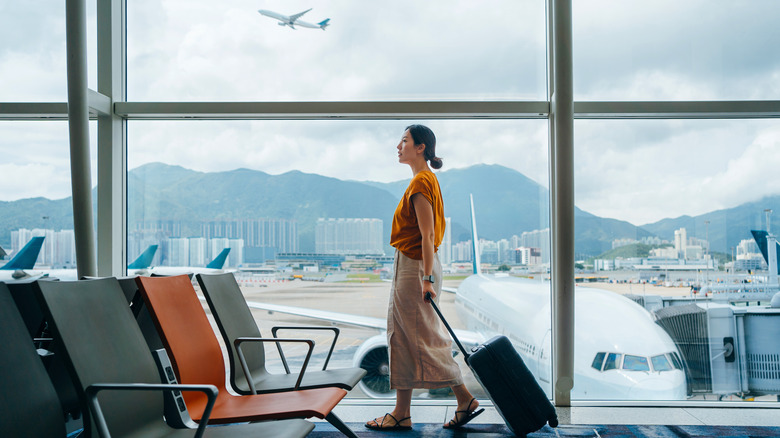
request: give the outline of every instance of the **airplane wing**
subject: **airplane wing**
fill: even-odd
[[[291,23],[293,23],[299,19],[302,16],[311,10],[313,9],[311,8],[307,10],[290,16],[289,19]]]
[[[382,330],[386,330],[387,325],[385,319],[320,310],[290,306],[275,305],[273,304],[247,301],[247,305],[251,308],[301,316],[337,323],[360,327]]]
[[[385,331],[387,326],[386,319],[334,312],[314,309],[247,301],[247,305],[251,308],[300,316],[308,317],[333,323],[380,330]],[[479,333],[466,330],[454,329],[456,335],[465,348],[469,349],[482,343],[485,341],[485,337]]]

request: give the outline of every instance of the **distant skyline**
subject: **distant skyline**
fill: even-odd
[[[544,2],[532,0],[422,4],[408,0],[383,5],[341,2],[267,1],[138,0],[128,4],[128,99],[141,101],[266,100],[544,100],[546,92]],[[619,0],[574,1],[574,76],[576,100],[780,100],[780,30],[774,21],[780,14],[780,1],[754,0],[713,4],[704,0],[629,3]],[[593,214],[642,224],[680,215],[696,215],[780,193],[780,129],[775,120],[575,120],[575,203]],[[208,173],[245,167],[273,174],[294,170],[352,180],[397,181],[411,176],[407,167],[396,163],[395,146],[403,128],[412,121],[135,121],[128,123],[129,169],[155,160]],[[65,97],[64,5],[48,9],[20,2],[3,4],[4,17],[14,17],[0,26],[0,81],[11,85],[0,89],[0,101],[63,101]],[[479,163],[502,164],[548,187],[547,120],[420,120],[435,130],[446,170]],[[0,201],[41,196],[56,200],[70,195],[67,122],[0,122]],[[259,8],[288,13],[314,7],[308,15],[332,19],[327,32],[298,32],[278,25],[256,13]],[[90,88],[96,88],[94,2],[89,2]],[[94,182],[96,123],[91,122]]]

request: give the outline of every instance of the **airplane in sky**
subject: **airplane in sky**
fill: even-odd
[[[26,271],[32,269],[36,262],[44,240],[45,236],[38,236],[30,239],[27,244],[16,253],[12,259],[0,267],[0,281],[15,280],[25,278],[32,276]]]
[[[280,22],[276,23],[280,26],[288,26],[294,30],[296,29],[295,26],[325,30],[329,25],[330,17],[316,24],[309,23],[298,19],[308,12],[312,10],[312,8],[308,9],[308,10],[288,16],[267,10],[257,10],[260,14],[277,20]]]
[[[687,396],[686,379],[682,359],[672,339],[654,320],[649,312],[631,300],[613,292],[593,288],[575,287],[575,350],[573,400],[684,400]],[[457,312],[467,329],[455,332],[465,347],[475,346],[496,335],[507,335],[548,396],[552,396],[551,359],[551,287],[548,282],[514,277],[504,274],[483,274],[480,270],[479,252],[474,248],[474,274],[465,279],[454,292]],[[370,397],[392,397],[395,393],[389,389],[389,370],[386,333],[366,339],[353,356],[353,364],[369,371],[358,386]],[[251,308],[310,317],[335,323],[386,330],[386,320],[378,318],[254,302],[247,302]],[[478,242],[472,201],[472,244]]]
[[[201,273],[208,274],[223,273],[227,271],[223,269],[231,248],[224,248],[215,258],[204,267],[183,266],[179,267],[173,266],[157,266],[142,270],[137,271],[136,274],[141,275],[163,275],[168,276],[186,274],[196,274]]]

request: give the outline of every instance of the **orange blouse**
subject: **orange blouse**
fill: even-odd
[[[394,214],[391,233],[390,245],[394,247],[408,257],[417,260],[422,260],[422,238],[412,200],[413,195],[419,193],[425,197],[433,207],[434,229],[434,251],[435,253],[443,240],[445,229],[445,221],[443,203],[440,186],[434,173],[430,171],[422,171],[412,178]]]

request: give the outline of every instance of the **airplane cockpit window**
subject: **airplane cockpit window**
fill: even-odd
[[[678,369],[684,369],[684,367],[682,361],[679,356],[677,352],[673,352],[669,354],[669,355],[675,368]]]
[[[674,366],[669,361],[665,355],[659,355],[651,357],[653,370],[658,372],[665,371],[669,371],[674,369]]]
[[[605,362],[604,367],[604,371],[614,369],[618,369],[620,365],[620,362],[622,354],[614,353],[609,353]]]
[[[604,352],[598,352],[594,358],[593,362],[592,363],[592,367],[596,369],[597,370],[601,371],[604,360],[606,353]]]
[[[622,368],[627,370],[638,371],[650,371],[650,369],[647,357],[630,355],[625,355]]]

